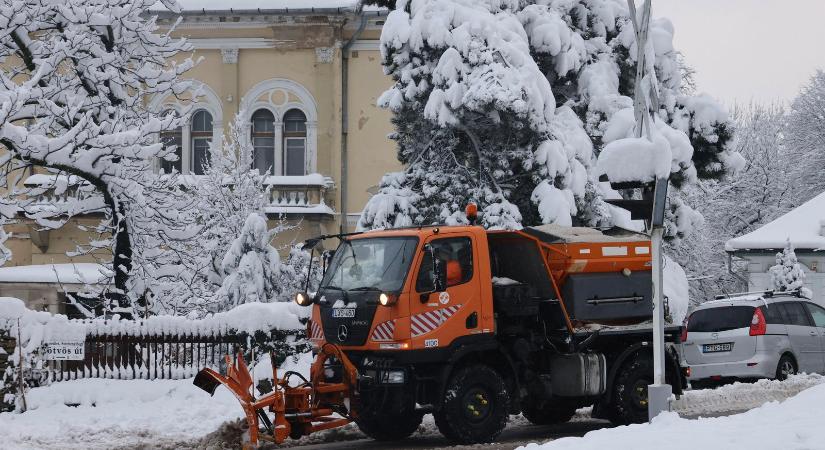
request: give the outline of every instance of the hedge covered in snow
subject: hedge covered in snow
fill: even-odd
[[[129,338],[133,343],[143,337],[147,337],[147,345],[140,345],[140,354],[149,351],[148,342],[155,338],[164,338],[167,343],[179,339],[187,342],[222,337],[234,337],[248,355],[253,348],[257,356],[271,351],[277,354],[279,360],[305,352],[308,347],[305,337],[305,324],[310,311],[293,303],[246,303],[226,312],[195,320],[177,316],[155,316],[139,320],[129,320],[116,317],[105,319],[69,319],[64,315],[28,310],[22,301],[16,298],[0,297],[0,332],[12,337],[20,336],[19,348],[8,357],[10,364],[0,376],[0,391],[11,386],[17,391],[17,381],[22,354],[22,366],[26,385],[48,384],[52,379],[48,365],[40,353],[44,342],[83,342],[89,339],[112,338]],[[83,367],[73,378],[94,377],[120,378],[120,367],[84,367],[90,364],[88,355]],[[131,374],[125,378],[151,378],[157,375],[143,369],[126,365]],[[191,376],[194,366],[186,369],[184,375]],[[176,358],[173,354],[165,358]]]

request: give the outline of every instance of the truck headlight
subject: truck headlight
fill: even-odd
[[[402,370],[392,370],[390,371],[385,371],[381,372],[381,383],[386,384],[403,384],[405,381],[405,372]]]
[[[296,294],[295,301],[298,305],[303,306],[308,306],[312,304],[312,300],[309,295],[305,292],[300,292]]]
[[[398,297],[393,294],[383,293],[381,293],[379,297],[379,303],[383,306],[390,306],[397,302],[397,298]]]

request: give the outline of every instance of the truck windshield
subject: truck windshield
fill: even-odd
[[[321,289],[344,290],[379,290],[383,292],[397,292],[402,288],[411,264],[418,240],[416,237],[393,237],[391,238],[370,238],[356,239],[342,242],[336,251],[321,285]]]

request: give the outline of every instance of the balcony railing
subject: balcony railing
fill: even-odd
[[[331,194],[334,184],[333,179],[316,173],[302,176],[269,176],[263,181],[270,189],[269,204],[265,209],[266,214],[281,215],[308,214],[330,216],[334,214],[334,201]],[[87,183],[77,178],[44,174],[29,176],[24,182],[30,202],[26,210],[30,212],[54,209],[61,204],[80,201],[84,203],[83,211],[100,212],[104,207],[101,196]],[[182,181],[193,182],[193,175],[181,176]]]

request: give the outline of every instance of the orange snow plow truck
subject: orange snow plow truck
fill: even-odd
[[[249,427],[246,445],[253,448],[263,440],[277,443],[353,422],[373,439],[388,441],[405,438],[417,429],[425,414],[432,414],[441,433],[452,442],[464,444],[491,442],[504,428],[510,415],[521,413],[534,424],[554,424],[570,420],[578,408],[593,405],[593,415],[623,424],[647,421],[647,387],[653,380],[652,330],[651,245],[648,236],[617,228],[603,230],[545,225],[514,231],[490,231],[477,226],[433,226],[324,236],[308,241],[310,248],[325,238],[338,237],[340,244],[325,266],[323,278],[315,294],[297,293],[296,303],[313,308],[306,332],[316,355],[308,380],[295,372],[274,373],[275,390],[256,399],[254,384],[241,355],[226,358],[226,375],[207,368],[200,371],[194,383],[212,394],[221,383],[231,390],[242,404]],[[676,351],[680,326],[666,328],[666,375],[677,396],[684,385]]]

